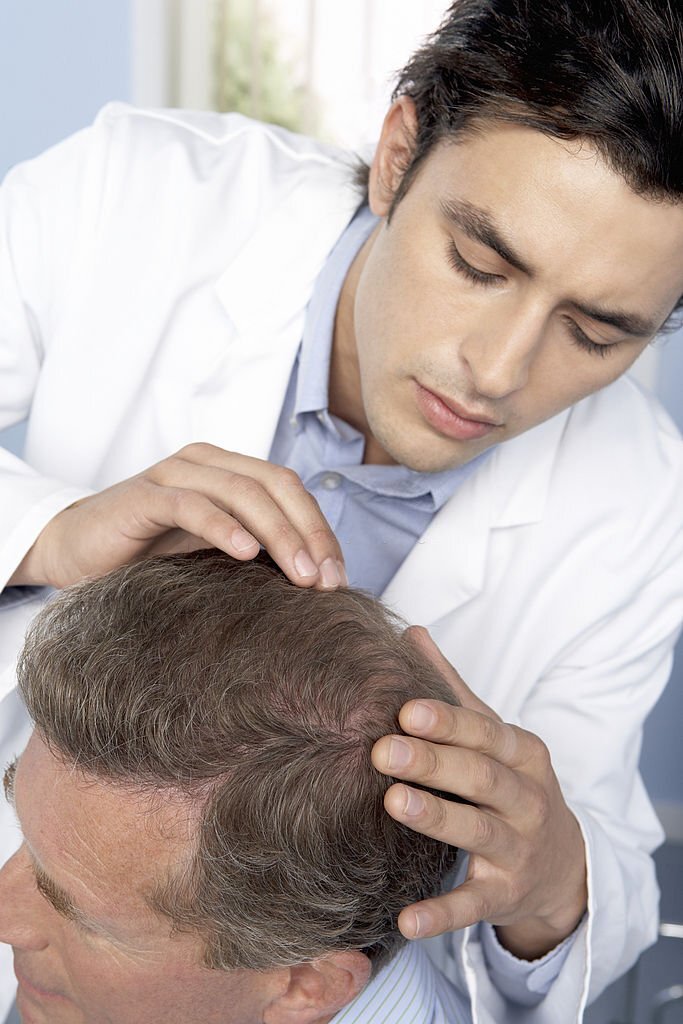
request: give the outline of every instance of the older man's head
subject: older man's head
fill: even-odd
[[[212,551],[146,561],[65,591],[41,614],[30,635],[20,664],[20,687],[37,727],[27,749],[4,778],[24,832],[24,845],[0,873],[0,939],[14,946],[21,1014],[35,1024],[231,1024],[324,1024],[361,991],[373,970],[394,955],[402,941],[395,922],[401,907],[435,892],[456,851],[406,829],[383,812],[383,795],[391,782],[371,768],[369,752],[377,737],[398,730],[397,711],[415,695],[454,701],[445,685],[376,601],[353,591],[330,593],[294,588],[266,562],[238,563]]]

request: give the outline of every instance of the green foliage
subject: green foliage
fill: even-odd
[[[267,11],[260,10],[255,33],[254,0],[215,0],[216,7],[214,61],[215,108],[222,111],[235,111],[297,131],[310,130],[310,114],[307,110],[306,90],[297,77],[294,67],[281,57],[276,26]]]

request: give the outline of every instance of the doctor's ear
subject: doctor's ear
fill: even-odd
[[[370,979],[371,967],[369,958],[359,951],[345,951],[332,954],[314,961],[287,968],[288,983],[266,1008],[263,1015],[263,1024],[323,1024],[351,1002],[363,989]]]
[[[369,184],[369,201],[372,212],[377,216],[387,216],[402,179],[413,158],[418,124],[414,101],[409,96],[401,96],[391,106],[384,120],[382,130],[370,171]]]

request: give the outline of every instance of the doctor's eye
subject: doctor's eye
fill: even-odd
[[[598,343],[589,338],[573,320],[569,319],[566,322],[573,344],[585,351],[604,359],[607,356],[621,345],[621,341],[606,343]]]
[[[506,279],[501,275],[487,273],[478,269],[465,260],[458,249],[453,239],[449,239],[447,249],[447,258],[450,265],[461,275],[471,282],[486,286],[492,286],[504,281]]]

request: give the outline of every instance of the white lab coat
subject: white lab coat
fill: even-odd
[[[358,203],[341,153],[232,115],[136,112],[114,104],[101,113],[94,127],[9,174],[0,201],[0,426],[29,415],[25,465],[7,454],[0,460],[0,585],[7,579],[46,521],[75,499],[135,473],[193,440],[267,458],[316,275]],[[585,1002],[628,966],[656,933],[656,888],[649,853],[662,836],[637,774],[641,723],[664,685],[683,608],[683,446],[670,421],[631,381],[625,379],[494,451],[439,513],[387,588],[384,599],[409,621],[425,624],[469,684],[505,718],[542,735],[586,839],[590,886],[589,916],[550,995],[535,1009],[512,1008],[487,978],[476,928],[452,938],[450,969],[473,995],[475,1021],[557,1024],[580,1019]],[[12,687],[14,657],[33,603],[0,614],[0,686]],[[15,697],[8,697],[0,727],[0,754],[18,746]]]

